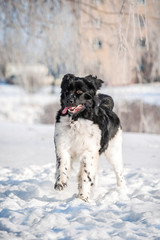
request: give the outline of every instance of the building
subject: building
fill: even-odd
[[[123,85],[135,83],[160,81],[160,2],[160,0],[79,0],[25,1],[25,4],[20,0],[15,1],[6,1],[5,4],[0,3],[0,10],[2,13],[0,17],[0,50],[1,54],[0,63],[0,78],[4,75],[4,65],[13,64],[26,66],[39,64],[45,65],[49,72],[54,78],[59,79],[66,73],[73,73],[78,76],[83,76],[91,74],[103,79],[107,85]]]
[[[108,85],[124,85],[136,82],[146,82],[155,81],[160,75],[159,69],[160,63],[160,38],[159,34],[160,30],[160,2],[157,0],[153,1],[149,0],[146,3],[145,0],[122,1],[98,0],[87,0],[85,1],[79,1],[78,12],[79,10],[79,19],[78,28],[80,41],[79,46],[80,58],[81,60],[79,64],[79,74],[84,75],[91,74],[96,75],[104,80]],[[159,61],[158,64],[155,62]]]

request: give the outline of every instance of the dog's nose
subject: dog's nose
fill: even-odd
[[[74,99],[73,96],[68,96],[67,99],[67,103],[69,104],[73,104],[74,103]]]
[[[69,98],[68,103],[73,104],[74,102],[74,100],[73,99],[70,99]]]

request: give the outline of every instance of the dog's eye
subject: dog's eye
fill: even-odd
[[[77,89],[77,94],[82,94],[83,92],[84,91],[78,90]]]

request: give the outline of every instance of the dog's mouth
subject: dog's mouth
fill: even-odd
[[[74,114],[79,112],[85,107],[81,104],[80,104],[77,106],[65,107],[62,111],[62,113],[63,115],[67,113],[67,111],[72,114]]]

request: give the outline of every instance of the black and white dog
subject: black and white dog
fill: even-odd
[[[78,158],[80,162],[79,183],[79,196],[82,200],[87,201],[94,183],[97,170],[98,160],[101,153],[105,154],[108,160],[113,165],[117,180],[117,185],[120,186],[125,185],[125,181],[123,177],[122,145],[122,131],[120,121],[117,115],[112,111],[114,104],[113,100],[110,96],[102,94],[96,94],[97,90],[101,87],[103,81],[90,75],[83,78],[75,76],[71,74],[66,74],[63,78],[61,85],[61,108],[58,112],[56,120],[55,131],[55,145],[57,158],[56,173],[56,177],[55,190],[63,190],[67,185],[71,164],[74,159]]]

